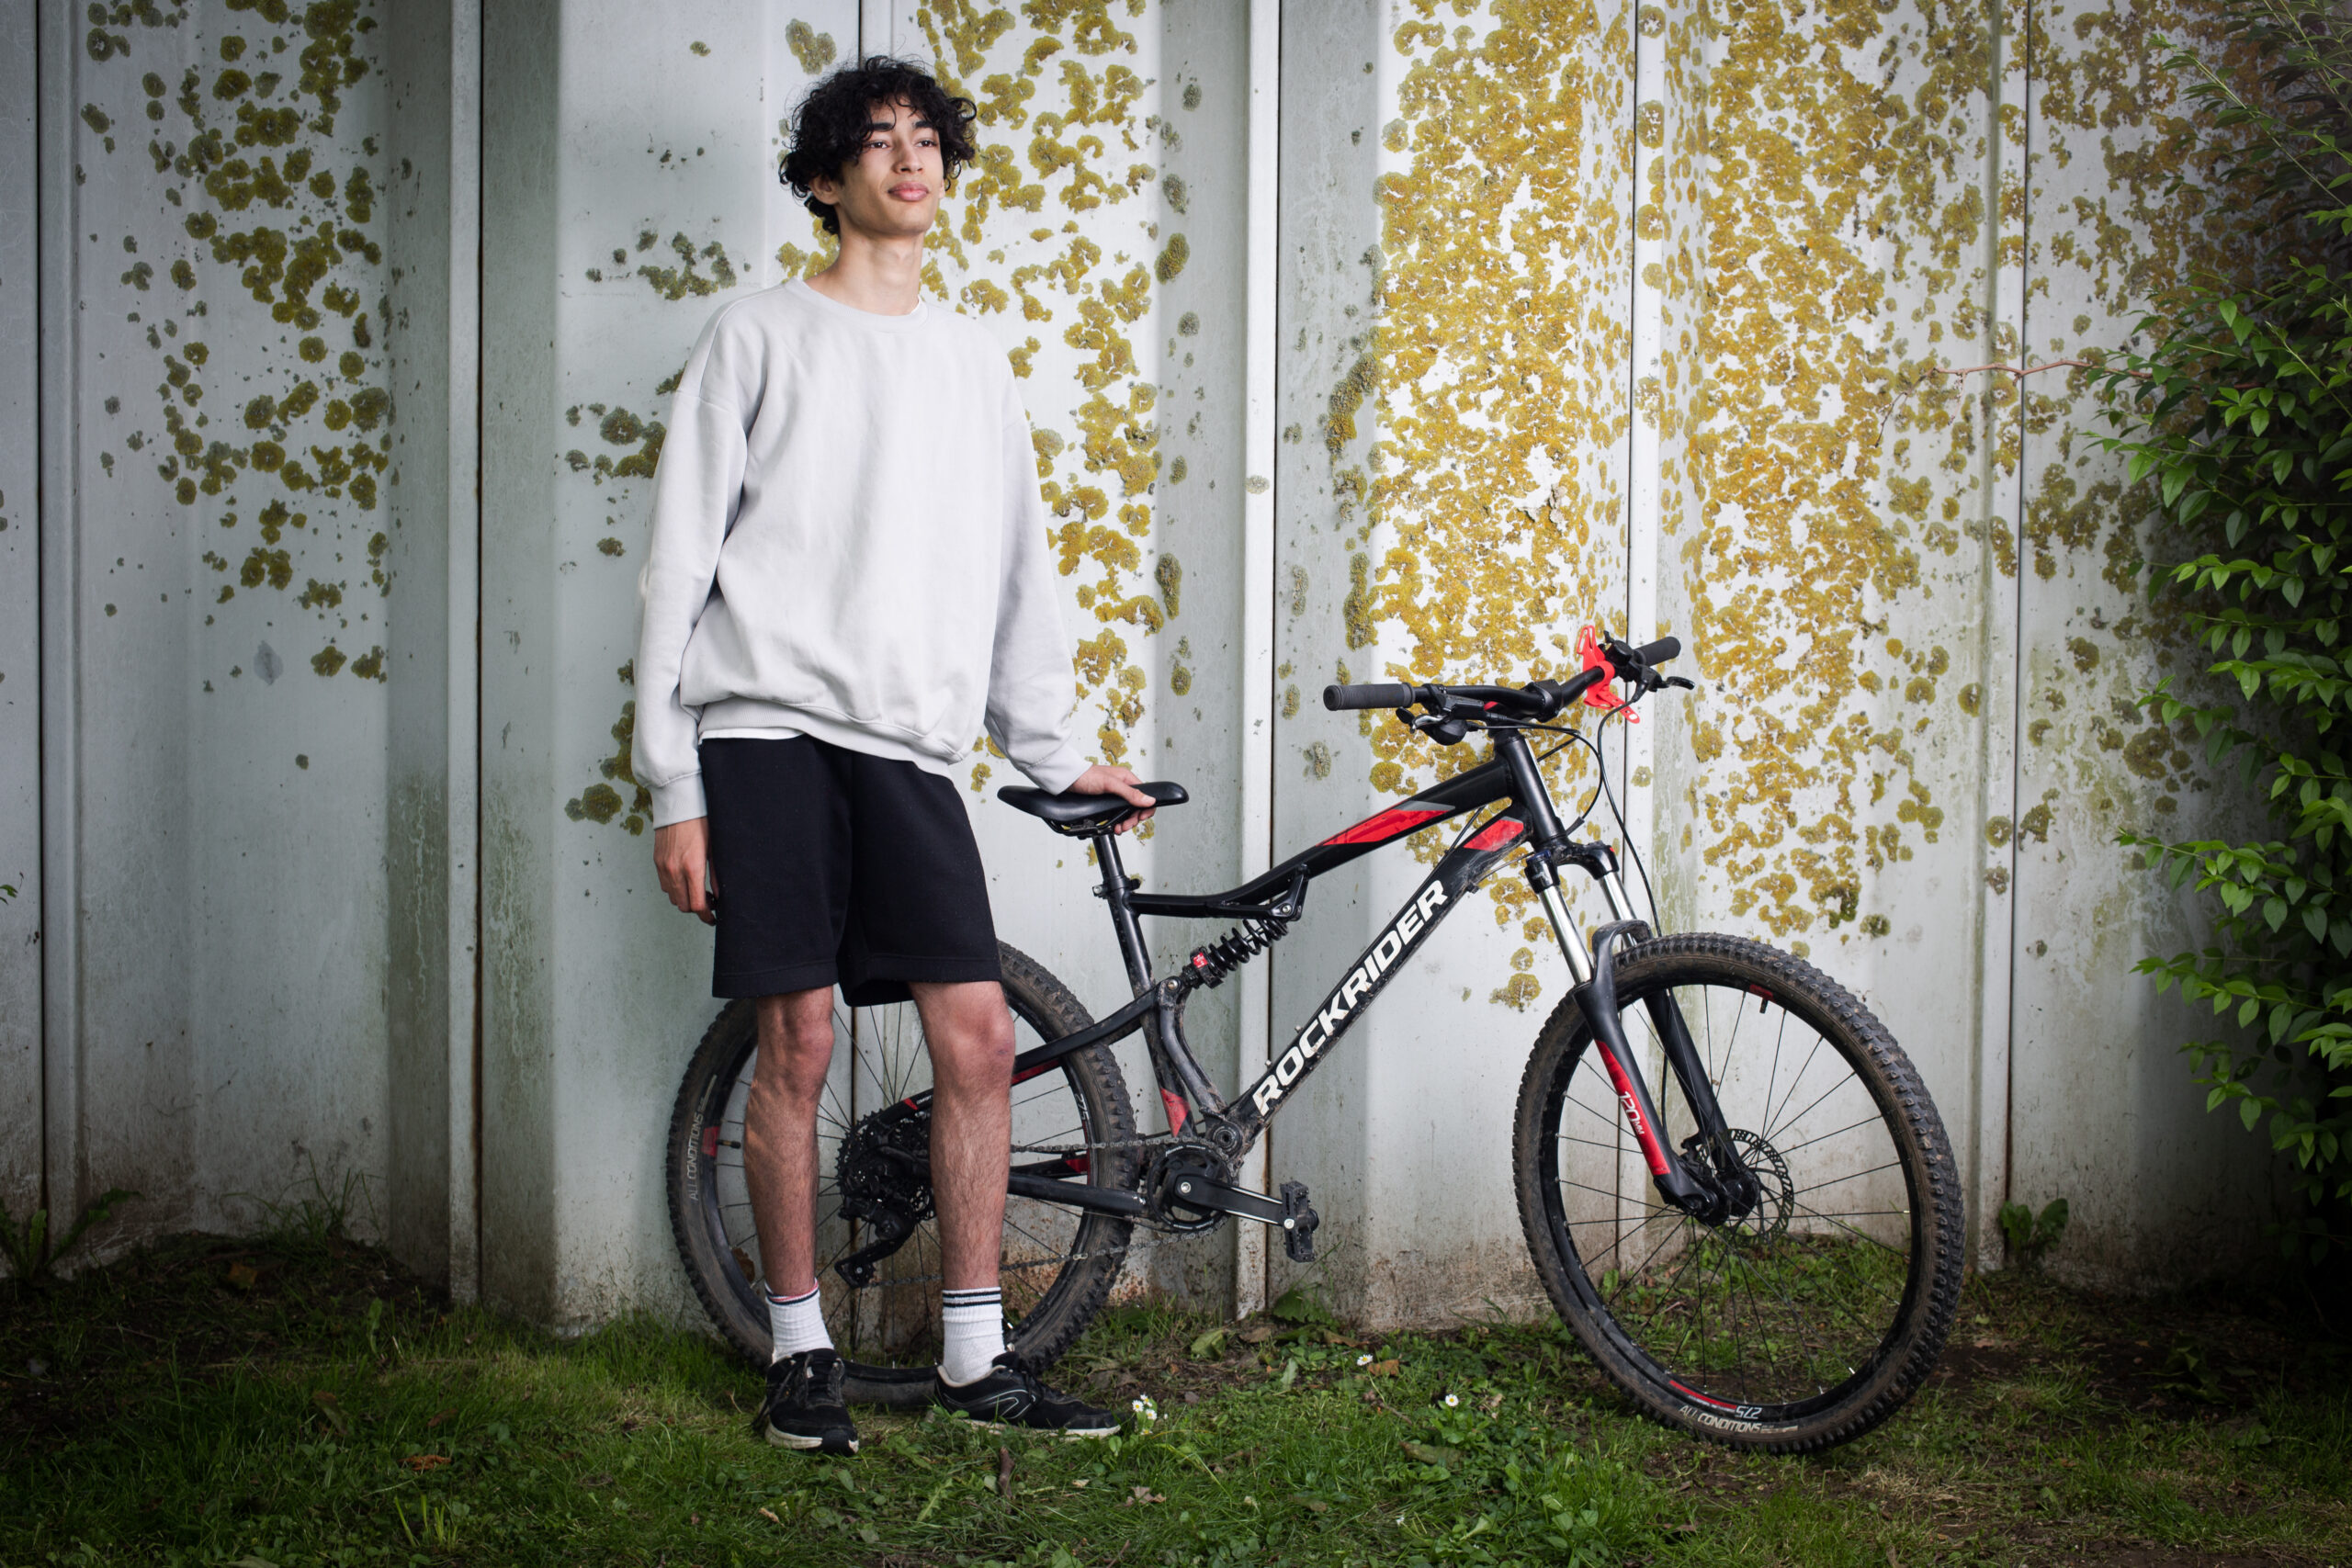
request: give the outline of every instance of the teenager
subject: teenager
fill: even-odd
[[[818,1105],[833,1047],[833,987],[854,1006],[912,998],[922,1016],[934,1081],[931,1160],[943,1263],[943,1348],[933,1401],[983,1419],[1096,1436],[1115,1430],[1115,1417],[1047,1388],[1005,1352],[998,1272],[1010,1155],[1010,1065],[1015,1050],[981,864],[951,771],[981,729],[1042,789],[1123,797],[1141,823],[1152,804],[1127,769],[1089,764],[1069,737],[1075,688],[1027,423],[1005,355],[982,327],[921,296],[923,241],[956,172],[972,158],[971,108],[915,65],[875,56],[820,81],[799,108],[781,175],[839,239],[839,259],[822,273],[735,300],[713,316],[682,375],[656,479],[650,549],[641,578],[635,766],[652,795],[661,886],[677,908],[716,926],[715,995],[757,998],[759,1057],[745,1111],[744,1165],[769,1299],[775,1349],[760,1425],[775,1444],[846,1454],[857,1448],[815,1280]]]

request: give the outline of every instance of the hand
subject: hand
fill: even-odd
[[[695,914],[707,925],[715,924],[715,879],[708,867],[707,817],[689,819],[657,828],[654,836],[654,857],[661,887],[679,911]]]
[[[1124,832],[1148,820],[1156,808],[1155,803],[1137,787],[1141,782],[1135,773],[1122,766],[1097,764],[1091,767],[1069,786],[1068,793],[1093,795],[1114,795],[1141,808],[1122,818],[1114,827],[1114,831]]]

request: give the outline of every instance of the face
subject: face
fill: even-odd
[[[920,236],[932,226],[945,184],[939,136],[927,121],[918,118],[910,106],[902,103],[873,105],[863,149],[835,177],[820,177],[811,184],[812,194],[835,208],[840,226],[877,237]]]

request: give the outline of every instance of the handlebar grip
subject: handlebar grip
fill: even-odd
[[[1327,685],[1323,694],[1324,706],[1330,711],[1365,710],[1408,706],[1415,702],[1414,688],[1401,683],[1335,684]]]
[[[1586,693],[1607,678],[1606,671],[1596,668],[1580,671],[1566,682],[1559,684],[1559,707],[1563,709],[1571,706],[1583,698]]]
[[[1635,657],[1645,664],[1652,667],[1670,660],[1679,656],[1683,647],[1677,637],[1667,637],[1634,650]]]

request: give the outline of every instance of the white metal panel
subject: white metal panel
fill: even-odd
[[[2115,837],[2128,831],[2177,839],[2267,835],[2258,812],[2240,796],[2234,770],[2207,768],[2193,728],[2155,723],[2133,700],[2165,675],[2231,701],[2236,693],[2196,677],[2203,665],[2186,619],[2169,600],[2150,605],[2131,563],[2168,558],[2179,546],[2154,525],[2148,488],[2128,484],[2123,458],[2100,449],[2101,401],[2079,371],[2063,367],[2025,378],[2017,874],[2018,911],[2008,1196],[2035,1206],[2068,1198],[2071,1233],[2050,1260],[2058,1272],[2105,1286],[2199,1274],[2257,1246],[2270,1210],[2265,1147],[2230,1115],[2208,1115],[2179,1044],[2215,1034],[2221,1021],[2131,971],[2141,957],[2203,947],[2212,937],[2197,896],[2178,897]],[[2034,365],[2120,348],[2178,279],[2233,267],[2236,217],[2222,200],[2177,209],[2166,198],[2172,179],[2217,187],[2212,151],[2186,163],[2169,118],[2188,108],[2171,73],[2119,67],[2159,57],[2158,33],[2221,55],[2218,33],[2195,7],[2061,5],[2034,8],[2030,246],[2023,266],[2036,283],[2015,357]]]
[[[1521,680],[1570,668],[1577,626],[1621,616],[1626,601],[1624,517],[1632,114],[1631,11],[1547,8],[1524,16],[1361,6],[1292,14],[1283,38],[1283,452],[1279,464],[1276,853],[1294,852],[1429,780],[1483,761],[1484,746],[1402,745],[1389,715],[1326,715],[1318,694],[1330,680]],[[1530,1306],[1533,1287],[1510,1196],[1508,1126],[1520,1073],[1543,1015],[1565,995],[1565,972],[1521,881],[1507,871],[1442,931],[1277,1123],[1270,1179],[1306,1179],[1325,1218],[1330,1259],[1316,1274],[1345,1309],[1384,1324]],[[1451,830],[1430,843],[1386,851],[1311,889],[1306,921],[1276,955],[1273,1036],[1280,1042],[1417,883]],[[1569,762],[1557,774],[1563,798],[1581,799],[1591,773]]]
[[[42,1191],[41,1051],[40,631],[39,196],[37,62],[34,0],[12,0],[0,10],[0,1206],[17,1218],[39,1205]]]
[[[1664,276],[1675,321],[1661,352],[1661,615],[1692,648],[1699,694],[1655,705],[1662,896],[1669,927],[1747,933],[1808,957],[1874,1008],[1919,1067],[1961,1151],[1973,1144],[1975,1066],[1987,1025],[1981,943],[1987,925],[1987,788],[2005,800],[2007,781],[1985,693],[2007,681],[1997,601],[2009,592],[2007,502],[2015,457],[1999,446],[2003,404],[1934,376],[1933,367],[1998,352],[2005,296],[1998,256],[2018,219],[1998,198],[2007,164],[1993,94],[2001,69],[1996,39],[1982,15],[1904,6],[1834,16],[1770,4],[1727,14],[1668,5]]]
[[[387,828],[389,1126],[387,1241],[407,1264],[469,1298],[479,1286],[474,1220],[475,885],[478,602],[477,382],[479,323],[481,18],[474,0],[411,9],[383,44],[392,109],[387,144],[394,220],[385,239],[391,307],[386,339],[396,397],[386,611],[392,623],[386,766],[390,790]]]

